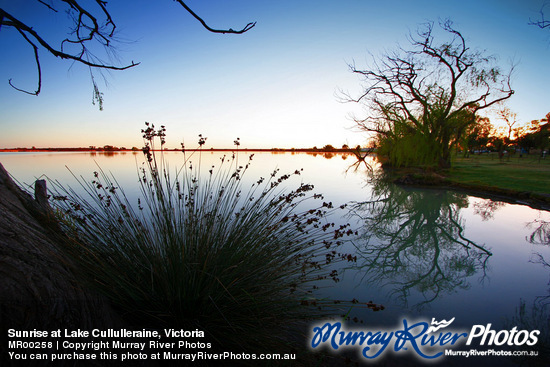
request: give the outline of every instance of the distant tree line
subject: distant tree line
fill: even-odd
[[[550,149],[550,112],[543,118],[516,126],[515,115],[505,108],[504,113],[500,113],[501,118],[505,121],[507,126],[500,127],[496,127],[490,122],[489,118],[483,117],[478,117],[476,124],[471,126],[464,138],[457,147],[467,156],[473,153],[498,152],[501,159],[505,153],[534,154],[543,154]]]

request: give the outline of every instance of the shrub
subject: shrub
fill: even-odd
[[[171,173],[162,152],[155,149],[155,141],[164,147],[165,127],[158,130],[148,124],[143,132],[145,161],[139,170],[141,197],[136,204],[130,202],[114,176],[99,169],[90,182],[77,178],[85,193],[81,194],[58,183],[54,183],[55,208],[63,215],[63,228],[70,238],[63,250],[75,265],[75,270],[90,284],[110,299],[132,325],[143,327],[199,328],[226,347],[236,346],[245,347],[254,341],[264,344],[266,339],[277,340],[275,330],[312,314],[313,310],[300,305],[308,293],[308,283],[331,276],[338,277],[333,270],[330,276],[325,274],[323,265],[336,259],[336,247],[349,230],[346,226],[336,226],[325,219],[333,204],[322,201],[322,196],[312,193],[313,185],[301,183],[296,189],[286,192],[280,185],[300,173],[280,174],[276,169],[266,179],[260,178],[245,190],[242,179],[252,160],[252,155],[244,166],[239,166],[236,156],[222,158],[219,168],[209,167],[207,171],[199,165],[194,168],[183,148],[183,165]],[[207,139],[200,136],[199,145]]]

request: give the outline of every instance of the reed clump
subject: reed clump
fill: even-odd
[[[114,176],[99,169],[90,182],[78,177],[84,195],[59,183],[53,185],[54,207],[61,213],[63,229],[70,239],[63,248],[79,275],[109,299],[129,323],[138,327],[201,329],[220,346],[246,349],[255,343],[265,345],[284,340],[284,328],[294,322],[313,315],[319,310],[303,305],[317,280],[339,276],[333,269],[325,269],[324,265],[343,257],[336,249],[349,232],[349,227],[335,225],[326,220],[333,204],[324,202],[322,195],[314,194],[312,185],[301,183],[293,190],[283,189],[283,183],[300,174],[300,170],[284,175],[276,171],[244,187],[243,179],[252,160],[252,155],[242,167],[235,156],[221,158],[219,167],[201,167],[200,152],[195,152],[200,164],[194,166],[189,158],[190,154],[183,149],[183,162],[179,168],[170,170],[162,151],[165,141],[165,127],[158,129],[147,123],[143,133],[145,159],[138,172],[141,194],[137,202],[130,202]],[[200,135],[199,146],[207,139]]]

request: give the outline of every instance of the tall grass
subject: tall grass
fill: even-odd
[[[313,185],[301,183],[293,190],[282,189],[283,183],[301,174],[299,170],[286,175],[276,171],[244,188],[243,179],[252,161],[252,155],[242,167],[235,156],[221,158],[219,167],[194,166],[185,151],[179,168],[170,169],[162,151],[166,129],[148,125],[143,131],[145,160],[139,171],[141,196],[137,203],[130,202],[114,176],[98,169],[91,181],[77,178],[85,193],[81,194],[67,186],[56,183],[53,192],[55,208],[62,214],[63,229],[71,240],[66,243],[64,250],[86,281],[110,299],[131,324],[141,327],[199,328],[226,347],[248,347],[255,339],[259,343],[277,340],[276,330],[311,315],[312,310],[301,305],[316,280],[338,275],[324,270],[323,265],[338,259],[337,247],[349,231],[348,226],[336,226],[325,218],[333,205],[323,201],[323,196],[312,193]],[[160,141],[161,151],[154,149]],[[205,140],[201,135],[199,145]]]

